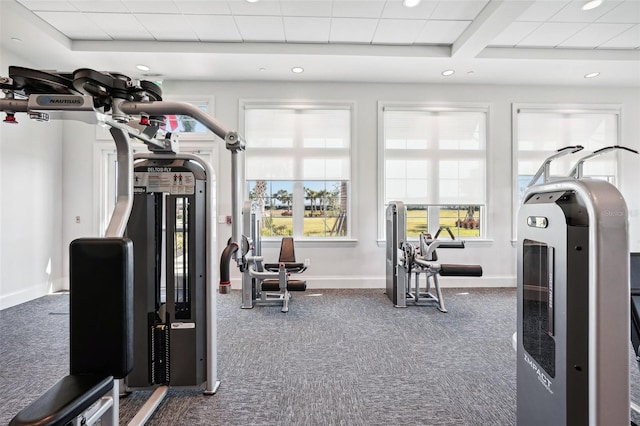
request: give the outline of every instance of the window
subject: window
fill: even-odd
[[[349,237],[349,201],[351,166],[351,105],[298,105],[245,103],[242,108],[244,115],[244,132],[247,143],[246,164],[247,191],[250,199],[258,203],[263,213],[262,236],[329,237]]]
[[[423,232],[434,234],[439,232],[457,237],[484,237],[483,221],[485,205],[486,147],[486,127],[488,107],[468,107],[456,108],[382,105],[380,109],[382,126],[381,151],[381,168],[384,172],[381,184],[381,191],[385,207],[390,201],[403,201],[407,206],[407,236],[416,236]]]
[[[178,115],[166,115],[163,127],[165,131],[175,133],[186,134],[184,133],[197,134],[205,134],[210,131],[202,124],[198,121],[190,116]],[[208,112],[208,106],[206,103],[198,102],[191,102],[204,112]]]
[[[561,157],[550,163],[550,176],[566,176],[578,159],[598,149],[618,144],[618,131],[619,109],[605,110],[601,109],[549,107],[543,106],[514,106],[514,143],[517,148],[514,174],[517,178],[516,186],[517,190],[516,199],[519,204],[534,175],[545,159],[561,148],[568,146],[582,145],[584,150],[574,154]],[[617,166],[616,154],[610,153],[584,162],[584,176],[604,179],[614,184],[616,183]],[[542,183],[540,178],[537,183]]]

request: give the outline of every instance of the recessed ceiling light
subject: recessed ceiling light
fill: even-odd
[[[416,6],[422,1],[420,0],[403,0],[403,5],[406,7],[411,8]]]
[[[290,70],[294,73],[299,74],[304,72],[304,69],[302,67],[297,66],[295,67],[294,67]]]
[[[590,1],[589,1],[582,6],[582,10],[585,11],[591,10],[596,8],[602,4],[602,0],[592,0]]]
[[[584,74],[584,78],[590,79],[588,78],[594,78],[600,75],[600,73],[598,72],[591,72],[593,73],[589,73],[585,75]]]
[[[255,3],[259,1],[260,0],[245,0],[250,3]]]
[[[450,76],[454,74],[455,72],[455,70],[453,70],[449,69],[451,70],[446,70],[442,72],[442,76]]]
[[[150,67],[147,66],[142,64],[138,64],[137,66],[136,64],[136,68],[141,71],[150,71]]]

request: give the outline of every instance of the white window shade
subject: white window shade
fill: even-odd
[[[318,109],[306,108],[299,109],[293,108],[245,108],[245,132],[247,144],[246,157],[246,175],[248,180],[350,180],[351,113],[349,109]]]
[[[518,175],[533,175],[545,159],[555,151],[566,146],[582,145],[585,151],[554,160],[551,164],[550,173],[554,176],[566,176],[580,156],[605,147],[617,144],[618,136],[618,115],[614,112],[573,112],[551,111],[546,112],[519,110],[517,117]],[[616,154],[611,153],[604,156],[595,158],[586,162],[583,169],[585,176],[615,177],[617,168]]]
[[[452,205],[485,204],[486,160],[486,111],[452,111],[400,110],[384,110],[384,131],[385,203],[398,200],[410,204]]]

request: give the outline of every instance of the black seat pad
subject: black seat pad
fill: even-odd
[[[483,272],[481,265],[469,265],[447,264],[441,264],[441,269],[439,273],[442,276],[465,276],[478,277],[482,276]]]
[[[69,375],[59,381],[38,399],[15,416],[8,425],[13,426],[32,425],[30,426],[55,425],[63,426],[67,424],[97,401],[104,395],[113,388],[113,376]]]
[[[305,267],[304,263],[295,263],[285,262],[284,265],[287,272],[295,273],[303,270]],[[272,272],[278,272],[280,263],[265,263],[264,266],[265,269]]]

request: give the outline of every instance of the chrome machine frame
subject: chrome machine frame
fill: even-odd
[[[280,264],[278,271],[265,270],[263,263],[260,232],[262,216],[259,206],[254,202],[246,201],[243,208],[243,220],[244,230],[250,235],[246,237],[247,244],[238,251],[244,259],[242,270],[242,309],[252,309],[256,304],[273,305],[282,305],[281,311],[285,313],[289,311],[289,302],[292,297],[288,287],[291,272],[287,270],[284,264]],[[278,282],[279,292],[262,290],[262,282],[266,280]]]

